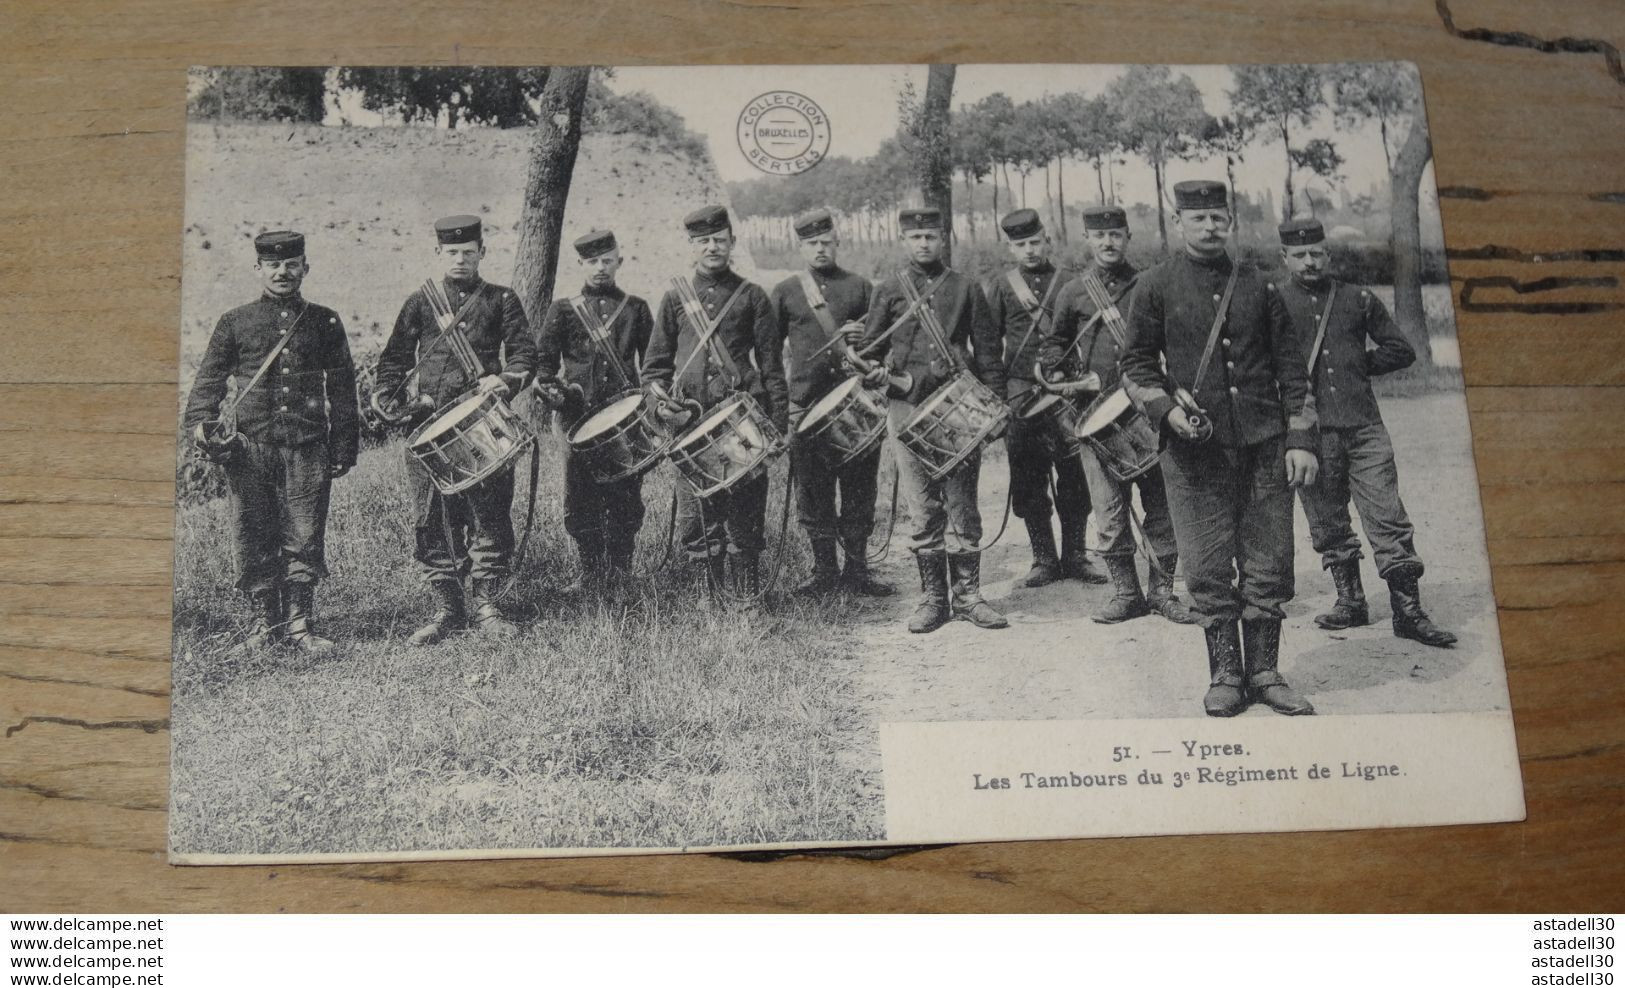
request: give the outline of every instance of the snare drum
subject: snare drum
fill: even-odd
[[[856,459],[873,448],[886,433],[887,405],[883,397],[864,386],[860,376],[850,376],[807,410],[796,429],[797,440],[813,443],[816,450],[833,466],[838,468]]]
[[[1145,415],[1133,406],[1125,390],[1121,386],[1097,397],[1086,410],[1077,437],[1089,443],[1104,469],[1117,481],[1126,482],[1141,476],[1157,464],[1160,449],[1159,436]]]
[[[778,430],[750,394],[741,392],[726,399],[671,445],[669,457],[699,498],[706,498],[722,492],[765,471],[772,457],[783,451],[784,442]]]
[[[1052,434],[1069,453],[1074,452],[1078,442],[1077,433],[1080,423],[1080,417],[1077,407],[1065,396],[1034,388],[1025,393],[1019,407],[1015,409],[1015,415],[1035,428]]]
[[[628,391],[614,397],[586,417],[569,433],[567,440],[572,450],[580,456],[588,474],[597,484],[609,484],[639,475],[653,467],[666,452],[671,441],[655,414],[653,403],[640,391]]]
[[[524,427],[520,418],[505,401],[494,394],[471,395],[434,417],[413,433],[408,442],[410,451],[425,468],[439,491],[447,495],[457,494],[479,484],[508,466],[534,441],[534,436]]]
[[[988,442],[1002,434],[1009,421],[1010,411],[1004,401],[967,371],[960,371],[925,400],[898,433],[898,440],[922,462],[931,481],[940,481]]]

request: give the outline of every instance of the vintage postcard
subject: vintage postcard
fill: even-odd
[[[467,68],[227,67],[190,73],[177,438],[171,859],[182,864],[597,854],[1519,821],[1524,811],[1419,75],[1409,63],[1307,65],[1027,65]]]

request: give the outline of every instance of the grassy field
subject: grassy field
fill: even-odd
[[[815,604],[784,598],[759,614],[702,601],[678,562],[619,591],[588,601],[567,601],[558,592],[579,568],[560,521],[558,436],[544,436],[537,517],[511,608],[527,623],[519,640],[498,647],[470,632],[428,649],[408,650],[402,640],[429,612],[429,600],[411,565],[411,531],[399,441],[365,451],[356,470],[336,484],[328,541],[331,578],[319,591],[320,628],[342,646],[321,660],[286,649],[232,656],[245,608],[233,590],[224,500],[182,506],[177,515],[171,845],[177,852],[249,854],[589,846],[667,847],[879,838],[882,824],[875,738],[853,690],[856,657],[840,616],[855,606],[851,600]],[[638,571],[648,574],[660,561],[673,481],[663,466],[646,483],[648,518],[639,541]],[[806,575],[804,540],[792,520],[780,590]],[[784,491],[784,463],[777,464],[769,517],[771,563]],[[521,517],[526,484],[521,480],[515,515]]]

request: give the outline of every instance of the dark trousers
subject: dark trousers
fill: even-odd
[[[1092,449],[1086,449],[1084,455],[1085,472],[1089,485],[1095,523],[1095,532],[1091,548],[1104,557],[1134,555],[1135,546],[1130,517],[1134,487],[1138,487],[1143,516],[1143,528],[1151,549],[1160,561],[1176,554],[1177,546],[1164,483],[1160,467],[1155,467],[1130,482],[1118,481],[1107,472]]]
[[[511,465],[477,486],[456,495],[441,495],[430,476],[407,449],[406,467],[414,507],[415,555],[421,576],[428,582],[459,581],[466,575],[476,580],[503,578],[509,573],[515,540],[511,512],[515,478]]]
[[[1211,627],[1242,619],[1283,619],[1283,605],[1294,596],[1292,493],[1286,482],[1284,436],[1249,446],[1230,448],[1212,442],[1196,444],[1173,439],[1160,457],[1169,506],[1194,611],[1203,626]]]
[[[1300,489],[1300,497],[1311,532],[1312,542],[1325,568],[1363,558],[1360,541],[1354,531],[1349,509],[1351,498],[1359,513],[1365,533],[1370,542],[1379,574],[1385,577],[1397,569],[1421,575],[1423,565],[1414,548],[1414,528],[1401,501],[1393,446],[1381,420],[1353,428],[1321,428],[1320,465],[1317,483]]]
[[[645,517],[645,507],[641,495],[642,477],[638,476],[608,484],[599,484],[592,479],[581,456],[572,449],[565,454],[564,471],[564,527],[585,554],[593,555],[618,545],[624,551],[632,545]]]
[[[1077,443],[1066,441],[1039,422],[1013,417],[1008,428],[1006,444],[1009,462],[1012,508],[1016,516],[1028,522],[1047,521],[1053,509],[1066,525],[1074,525],[1081,532],[1090,510],[1091,496]],[[1055,492],[1053,503],[1050,492],[1052,476]]]
[[[753,479],[738,483],[728,490],[704,499],[699,498],[687,481],[677,481],[676,523],[689,560],[699,560],[726,553],[753,555],[761,552],[764,546],[764,520],[768,491],[768,472],[764,472]]]
[[[249,593],[271,590],[285,583],[315,582],[326,576],[324,535],[331,488],[326,443],[320,442],[288,447],[243,438],[243,451],[225,466],[232,520],[233,546],[238,572],[238,588]]]
[[[838,467],[831,464],[815,441],[792,444],[790,452],[795,473],[797,518],[810,540],[837,539],[844,544],[867,541],[874,526],[881,446],[878,442],[871,451]],[[800,412],[793,406],[790,433],[794,433]]]

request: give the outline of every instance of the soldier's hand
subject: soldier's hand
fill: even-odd
[[[1288,449],[1285,458],[1288,485],[1295,488],[1314,484],[1318,474],[1318,461],[1315,455],[1307,450]]]
[[[887,382],[887,374],[884,365],[876,364],[874,368],[863,374],[863,383],[867,386],[873,388],[879,388],[884,386]]]
[[[495,393],[506,393],[508,389],[507,383],[498,375],[489,375],[479,379],[477,390],[480,395]]]
[[[335,463],[330,465],[329,470],[329,478],[336,479],[342,477],[351,470],[353,464],[341,463]]]
[[[1191,441],[1197,441],[1200,437],[1200,432],[1191,421],[1189,416],[1184,409],[1176,405],[1169,412],[1166,420],[1169,427],[1179,438]]]
[[[846,323],[840,327],[839,332],[844,343],[848,346],[855,346],[861,341],[865,328],[863,323],[853,320]]]

